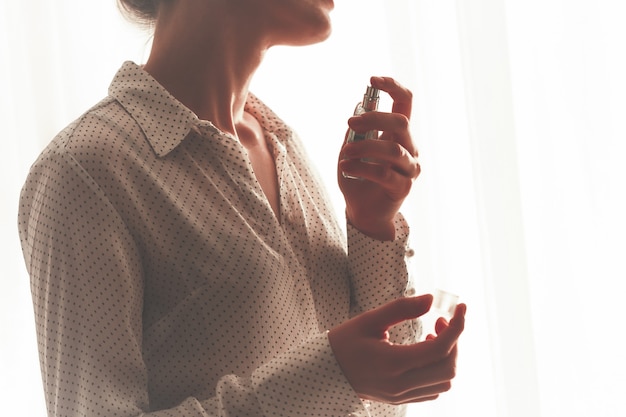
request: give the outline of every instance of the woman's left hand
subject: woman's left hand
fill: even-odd
[[[395,240],[394,219],[420,172],[420,166],[417,161],[418,153],[409,130],[409,123],[412,106],[412,93],[393,79],[386,77],[371,77],[371,85],[389,94],[393,100],[392,113],[376,112],[369,112],[350,118],[348,122],[350,128],[360,133],[372,130],[380,130],[379,140],[366,140],[344,144],[339,155],[338,172],[338,182],[346,202],[346,214],[348,222],[365,234],[380,240]],[[359,178],[346,178],[346,175]]]

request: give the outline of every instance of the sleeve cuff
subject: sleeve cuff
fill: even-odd
[[[412,285],[409,274],[408,261],[415,253],[409,246],[409,227],[404,217],[399,212],[395,218],[396,237],[394,241],[380,241],[369,237],[361,233],[355,228],[348,224],[348,259],[352,282],[352,293],[353,301],[358,308],[356,313],[369,310],[394,299],[407,295],[412,295]]]
[[[396,237],[394,241],[386,242],[375,240],[361,233],[355,228],[348,224],[348,260],[351,273],[352,297],[352,309],[351,314],[355,315],[375,308],[381,305],[404,296],[415,296],[415,290],[409,266],[409,262],[415,253],[409,244],[409,227],[404,217],[399,212],[395,219]],[[420,338],[421,330],[421,323],[419,319],[406,321],[390,329],[390,339],[395,343],[413,343]]]

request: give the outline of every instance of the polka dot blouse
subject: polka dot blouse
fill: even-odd
[[[138,65],[127,61],[116,74],[107,97],[60,133],[36,160],[22,190],[19,215],[19,231],[31,283],[44,388],[49,416],[350,416],[401,416],[404,408],[379,404],[363,405],[343,375],[329,345],[326,331],[353,315],[404,295],[408,284],[406,261],[408,229],[402,215],[398,215],[395,242],[377,242],[348,227],[347,243],[319,181],[311,169],[297,136],[269,109],[251,94],[245,108],[259,120],[275,159],[280,189],[280,212],[277,217],[260,188],[244,149],[233,136],[223,133],[181,104]],[[409,340],[414,332],[413,322],[394,329],[394,339]]]

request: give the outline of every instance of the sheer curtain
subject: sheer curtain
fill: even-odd
[[[466,331],[462,338],[454,388],[434,402],[410,406],[411,416],[481,415],[486,416],[620,416],[626,413],[620,397],[626,387],[626,345],[620,311],[622,281],[626,280],[626,185],[626,80],[626,7],[621,0],[436,0],[361,0],[357,2],[337,2],[334,18],[335,33],[326,43],[307,48],[278,48],[270,52],[252,89],[301,133],[341,215],[342,200],[334,181],[335,157],[349,117],[371,74],[390,74],[415,91],[413,130],[420,149],[423,172],[404,211],[412,223],[412,240],[417,253],[413,268],[422,293],[440,287],[458,293],[469,306]],[[123,60],[143,61],[149,48],[149,35],[121,20],[113,1],[0,2],[0,117],[7,157],[1,165],[2,191],[0,226],[4,272],[0,287],[0,401],[3,415],[45,415],[29,290],[15,226],[19,190],[31,162],[55,133],[106,94],[108,83]]]

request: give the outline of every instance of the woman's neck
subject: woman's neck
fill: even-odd
[[[237,17],[237,25],[230,24],[228,14],[206,9],[206,14],[186,8],[183,4],[196,2],[172,2],[180,6],[162,13],[157,22],[152,50],[144,68],[178,100],[196,113],[199,118],[209,120],[222,131],[236,135],[236,127],[243,119],[249,84],[268,47],[259,37],[254,38],[254,25],[242,25],[241,16]]]

